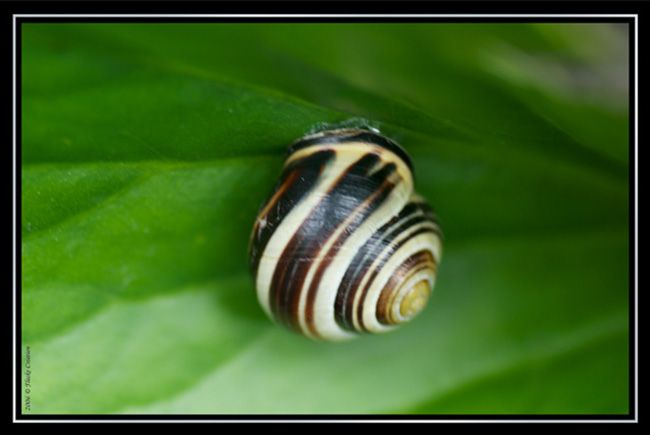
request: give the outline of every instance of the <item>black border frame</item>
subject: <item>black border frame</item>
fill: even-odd
[[[550,422],[596,422],[601,421],[636,422],[638,385],[636,375],[638,329],[636,319],[638,291],[636,273],[636,243],[636,162],[638,117],[637,108],[637,89],[636,38],[642,19],[642,3],[629,1],[607,2],[566,1],[542,4],[541,2],[504,2],[470,1],[429,3],[408,1],[399,3],[381,2],[310,3],[288,2],[223,2],[217,3],[196,1],[178,2],[99,2],[93,3],[36,1],[22,3],[14,2],[2,4],[8,5],[4,27],[11,33],[6,46],[11,57],[12,70],[15,74],[15,105],[12,97],[12,109],[15,113],[15,120],[7,130],[15,133],[15,166],[12,165],[12,192],[15,196],[14,253],[16,282],[12,284],[16,307],[12,326],[15,330],[15,381],[13,422],[72,421],[130,422],[135,421],[225,421],[343,421],[417,421]],[[501,23],[550,22],[629,23],[629,112],[630,116],[629,135],[629,269],[629,414],[446,414],[416,415],[402,414],[358,415],[316,414],[312,415],[278,414],[81,414],[22,414],[21,291],[20,287],[21,267],[21,199],[19,183],[21,176],[21,63],[21,24],[34,22],[151,22],[174,23],[188,22],[281,23],[304,22],[312,23],[333,22],[395,22],[414,23],[449,22],[472,23],[496,22]],[[307,14],[311,15],[322,14],[486,14],[494,17],[316,17],[127,17],[128,14],[190,14]],[[544,17],[503,17],[504,14],[557,14],[566,16]],[[574,14],[637,15],[633,17],[566,17]],[[54,14],[60,17],[15,17],[16,29],[13,28],[14,14]],[[72,17],[65,14],[115,14],[110,17]],[[15,72],[12,66],[15,47]]]

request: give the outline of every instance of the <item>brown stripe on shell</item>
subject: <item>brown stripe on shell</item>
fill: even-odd
[[[306,302],[306,312],[305,314],[307,327],[312,334],[318,335],[314,321],[314,307],[316,295],[316,291],[320,284],[322,277],[332,261],[336,256],[341,247],[353,232],[384,202],[398,182],[398,180],[392,181],[387,178],[386,181],[380,186],[378,190],[371,195],[353,214],[351,221],[334,242],[319,265],[317,270],[313,277],[308,290]],[[395,168],[393,164],[388,164],[381,170],[387,173],[393,173]],[[298,314],[296,310],[296,319]]]
[[[260,259],[267,245],[275,230],[298,203],[313,189],[327,164],[331,162],[335,155],[334,151],[330,149],[323,149],[293,162],[284,169],[281,177],[275,188],[274,193],[264,206],[262,207],[254,226],[249,245],[250,270],[256,275]]]
[[[299,330],[297,319],[298,303],[300,299],[300,292],[313,259],[317,257],[323,244],[328,240],[342,222],[346,220],[385,180],[393,172],[381,171],[368,175],[380,159],[378,155],[371,153],[364,155],[342,172],[334,184],[304,220],[290,240],[282,253],[272,277],[269,298],[271,310],[278,321],[295,330]]]

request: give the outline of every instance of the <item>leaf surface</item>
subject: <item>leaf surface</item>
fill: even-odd
[[[625,28],[599,25],[353,24],[22,24],[22,352],[31,351],[32,413],[501,413],[626,413],[628,409],[628,165],[626,83],[615,82],[606,92],[598,91],[627,60],[589,49],[594,40],[610,41],[602,51],[625,52]],[[287,145],[316,126],[353,119],[376,126],[402,144],[414,159],[417,188],[436,208],[445,234],[445,252],[432,304],[416,320],[393,333],[342,344],[315,343],[279,329],[260,310],[247,268],[247,241],[257,211],[279,174]]]

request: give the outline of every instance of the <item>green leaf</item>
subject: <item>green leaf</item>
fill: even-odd
[[[25,413],[407,413],[429,414],[500,413],[628,413],[628,123],[626,84],[626,27],[605,25],[535,24],[29,24],[22,25],[22,318],[23,360],[29,347],[30,406]],[[417,319],[393,333],[337,344],[313,342],[275,326],[260,310],[247,268],[247,241],[257,211],[278,176],[288,144],[316,126],[355,118],[365,120],[400,142],[414,159],[417,189],[435,206],[445,234],[444,256],[432,304]],[[608,41],[596,52],[593,41]]]

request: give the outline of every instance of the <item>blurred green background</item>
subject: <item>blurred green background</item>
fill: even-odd
[[[525,413],[628,413],[628,29],[626,24],[271,24],[200,23],[190,24],[27,24],[22,24],[22,337],[31,354],[31,413]],[[316,126],[360,117],[403,144],[414,160],[418,189],[437,210],[447,241],[433,300],[422,315],[396,332],[341,344],[315,343],[273,325],[259,308],[247,266],[247,241],[257,210],[278,176],[288,144]]]

